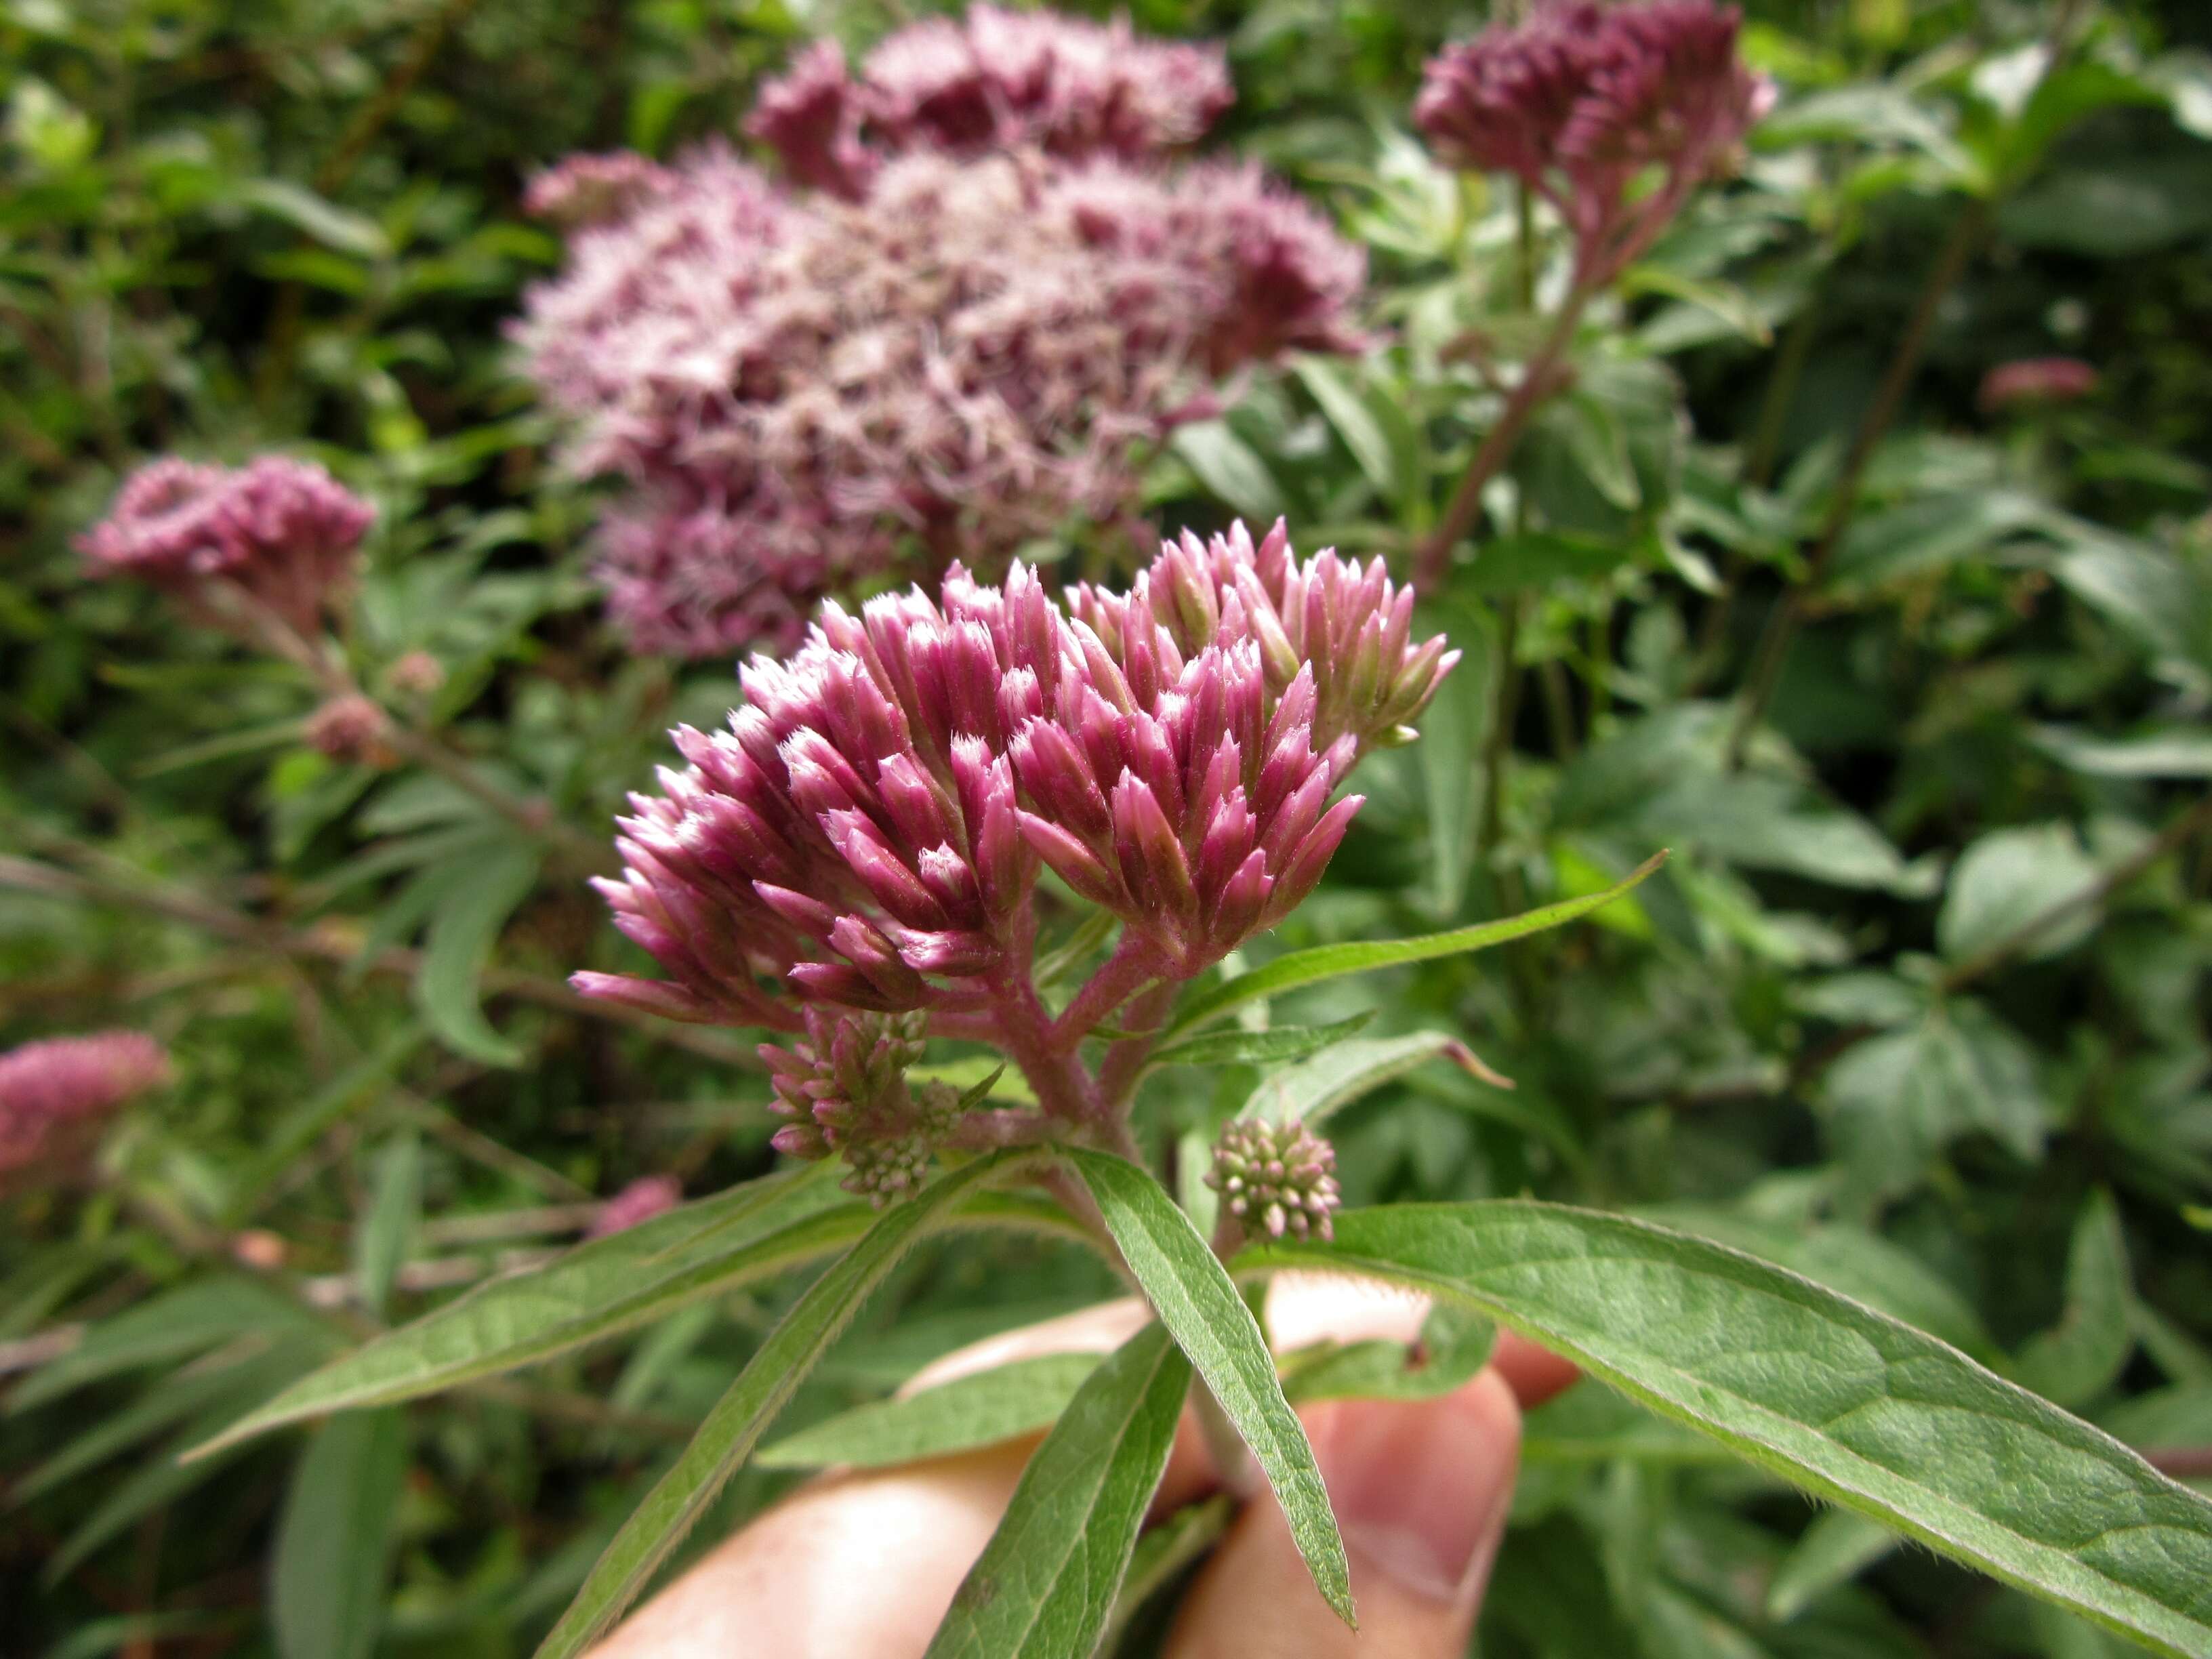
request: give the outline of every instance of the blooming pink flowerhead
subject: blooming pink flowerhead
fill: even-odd
[[[577,472],[617,472],[635,488],[604,522],[598,552],[613,613],[641,647],[701,656],[790,641],[813,601],[881,571],[910,546],[990,566],[1079,514],[1109,524],[1131,511],[1141,441],[1158,437],[1221,374],[1285,349],[1342,347],[1364,264],[1319,216],[1246,168],[1199,167],[1169,175],[1102,158],[1065,166],[1001,154],[966,160],[930,151],[892,158],[873,174],[864,199],[786,194],[722,151],[680,163],[673,189],[574,239],[568,272],[533,294],[521,337],[534,377],[575,425],[568,461]]]
[[[167,1080],[170,1065],[164,1049],[150,1037],[131,1030],[113,1030],[32,1042],[0,1055],[0,1175],[62,1156],[120,1104]]]
[[[965,156],[1030,147],[1065,161],[1103,156],[1130,162],[1153,157],[1199,138],[1234,100],[1221,53],[1213,48],[1142,39],[1121,19],[1105,25],[1048,12],[1018,12],[975,4],[961,19],[931,18],[893,33],[867,55],[854,79],[834,45],[821,42],[799,55],[788,73],[764,87],[747,131],[775,147],[790,177],[812,187],[857,196],[878,156],[928,149]]]
[[[741,675],[747,699],[723,733],[676,732],[685,761],[621,822],[623,877],[600,882],[620,929],[659,960],[668,980],[580,974],[578,989],[679,1018],[795,1029],[781,996],[880,1014],[983,1007],[1026,970],[1039,862],[1123,923],[1162,978],[1188,978],[1287,913],[1315,886],[1360,802],[1331,797],[1365,747],[1401,739],[1456,658],[1438,641],[1410,641],[1410,599],[1382,574],[1323,553],[1298,562],[1280,526],[1256,544],[1245,532],[1168,547],[1126,594],[1080,587],[1063,609],[1024,566],[988,586],[955,566],[936,602],[917,591],[871,599],[856,616],[830,602],[788,663],[756,657]]]
[[[682,1201],[682,1184],[673,1175],[654,1174],[632,1181],[603,1205],[586,1231],[586,1237],[594,1239],[626,1231],[674,1209]]]
[[[2056,356],[2014,361],[1992,367],[1984,377],[1978,392],[1978,402],[1984,411],[1996,412],[2017,408],[2075,401],[2094,393],[2101,377],[2094,366],[2074,357]]]
[[[171,459],[155,461],[134,473],[119,491],[106,518],[77,540],[78,548],[98,571],[135,575],[222,613],[226,599],[242,598],[304,635],[319,630],[325,606],[350,580],[357,548],[374,517],[373,509],[314,464],[268,455],[233,471]]]
[[[1611,5],[1591,0],[1551,0],[1516,27],[1498,26],[1447,48],[1427,65],[1414,119],[1441,159],[1458,167],[1511,173],[1555,205],[1578,236],[1584,280],[1608,279],[1656,235],[1693,186],[1713,170],[1772,103],[1772,84],[1748,70],[1735,53],[1740,14],[1711,0],[1634,0]],[[1630,204],[1627,191],[1639,173],[1656,166],[1665,180],[1643,204]]]

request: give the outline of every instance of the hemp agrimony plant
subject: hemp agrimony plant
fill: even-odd
[[[645,1220],[522,1279],[498,1281],[295,1384],[215,1443],[340,1408],[394,1401],[512,1368],[800,1263],[828,1259],[600,1559],[541,1653],[579,1654],[641,1593],[866,1298],[925,1232],[945,1228],[1044,1228],[1088,1242],[1149,1301],[1164,1330],[1135,1337],[1146,1358],[1069,1378],[1044,1446],[932,1651],[1089,1656],[1109,1631],[1186,1391],[1225,1459],[1255,1469],[1283,1507],[1321,1598],[1352,1622],[1355,1589],[1312,1451],[1292,1408],[1308,1357],[1272,1355],[1246,1297],[1250,1284],[1291,1266],[1395,1281],[1541,1340],[1632,1397],[1801,1485],[2171,1652],[2199,1652],[2212,1524],[2206,1504],[2110,1439],[1928,1335],[1749,1255],[1618,1215],[1517,1200],[1344,1210],[1321,1124],[1328,1111],[1413,1064],[1465,1053],[1447,1033],[1368,1042],[1347,1029],[1223,1022],[1318,980],[1493,945],[1590,912],[1638,881],[1516,919],[1427,937],[1306,949],[1236,972],[1231,956],[1311,891],[1361,799],[1331,799],[1366,749],[1403,742],[1455,659],[1443,639],[1415,640],[1411,596],[1375,563],[1295,555],[1282,526],[1172,544],[1122,592],[1080,585],[1056,601],[1025,567],[988,586],[955,567],[935,601],[918,591],[823,610],[791,660],[753,659],[726,732],[676,733],[684,760],[622,823],[623,876],[600,881],[618,925],[669,976],[578,975],[581,991],[682,1020],[769,1028],[781,1148],[801,1167]],[[1150,1068],[1237,1060],[1261,1066],[1263,1083],[1221,1122],[1204,1180],[1211,1233],[1170,1194],[1131,1115]],[[1034,1376],[963,1384],[959,1420],[929,1430],[929,1453],[989,1443],[1039,1425]],[[1464,1328],[1360,1380],[1363,1391],[1447,1385],[1487,1354]],[[858,1456],[910,1402],[870,1408],[808,1431],[802,1462]],[[964,1089],[924,1063],[939,1042],[997,1060]]]

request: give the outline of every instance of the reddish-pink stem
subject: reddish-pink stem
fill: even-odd
[[[1149,981],[1159,977],[1164,967],[1158,950],[1150,941],[1126,930],[1113,952],[1079,990],[1051,1027],[1051,1040],[1054,1047],[1071,1053],[1091,1033]]]

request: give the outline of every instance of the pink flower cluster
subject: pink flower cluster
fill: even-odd
[[[1333,1215],[1341,1203],[1334,1147],[1297,1119],[1278,1124],[1255,1119],[1234,1119],[1224,1126],[1218,1138],[1206,1183],[1220,1194],[1224,1208],[1246,1230],[1274,1237],[1333,1238]]]
[[[1049,13],[1021,13],[977,4],[961,19],[933,18],[893,33],[868,55],[854,79],[835,43],[821,42],[800,55],[787,75],[765,86],[746,131],[776,149],[790,176],[805,184],[859,198],[882,154],[931,149],[966,155],[1030,147],[1056,156],[1146,159],[1196,140],[1235,100],[1220,52],[1214,49],[1137,38],[1121,19],[1106,26]]]
[[[1614,5],[1594,0],[1549,0],[1518,27],[1496,27],[1447,49],[1427,65],[1414,118],[1442,160],[1459,167],[1512,173],[1557,209],[1578,238],[1578,277],[1587,283],[1607,281],[1639,254],[1772,103],[1772,83],[1747,69],[1735,52],[1740,13],[1707,0],[1635,0]],[[1642,201],[1630,203],[1629,188],[1641,173],[1656,167],[1663,177]]]
[[[325,607],[349,582],[359,544],[374,517],[371,508],[315,464],[267,455],[234,471],[167,457],[139,469],[125,482],[104,520],[78,540],[78,549],[99,571],[145,579],[220,617],[240,597],[304,636],[319,631]]]
[[[0,1176],[65,1155],[70,1144],[125,1102],[166,1080],[170,1068],[167,1054],[153,1039],[135,1031],[114,1030],[29,1043],[0,1056]]]
[[[2075,401],[2094,393],[2101,380],[2094,366],[2076,358],[2055,356],[2009,362],[1991,368],[1984,377],[1978,391],[1978,403],[1984,410],[1993,413],[2022,407]]]
[[[748,698],[723,733],[676,732],[685,769],[662,771],[660,794],[635,797],[618,844],[627,872],[599,884],[620,929],[658,959],[669,980],[579,974],[578,989],[681,1019],[799,1029],[781,994],[848,1009],[946,1017],[928,1029],[1004,1037],[1018,1060],[1066,1051],[1140,983],[1188,979],[1285,915],[1312,890],[1360,803],[1329,798],[1364,748],[1401,741],[1456,659],[1440,639],[1411,641],[1411,592],[1328,551],[1297,562],[1280,525],[1256,545],[1239,525],[1230,535],[1168,545],[1124,595],[1080,587],[1064,610],[1019,563],[1000,586],[983,586],[956,566],[935,604],[917,590],[869,600],[856,617],[832,601],[789,663],[756,657],[740,676]],[[1092,1000],[1046,1023],[1028,978],[1039,862],[1124,924],[1121,944]]]
[[[572,471],[624,476],[635,488],[606,518],[598,545],[611,612],[640,648],[691,656],[795,643],[814,599],[888,567],[909,550],[991,566],[1079,514],[1109,523],[1129,513],[1139,447],[1202,406],[1216,379],[1286,349],[1346,348],[1364,260],[1312,210],[1246,165],[1202,164],[1170,171],[1146,158],[1202,129],[1227,96],[1218,59],[1196,49],[1136,42],[1122,29],[977,9],[963,25],[933,21],[893,35],[850,81],[834,48],[816,48],[764,94],[753,126],[781,149],[797,191],[710,147],[665,168],[607,158],[565,163],[546,200],[616,198],[617,211],[574,234],[565,273],[532,291],[519,335],[532,379],[573,424]]]
[[[629,151],[604,154],[580,153],[536,174],[526,189],[521,204],[527,215],[571,228],[620,217],[641,203],[667,191],[675,184],[674,175],[647,157]]]

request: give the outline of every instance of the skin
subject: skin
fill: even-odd
[[[1490,1366],[1457,1393],[1431,1401],[1323,1401],[1301,1411],[1346,1538],[1361,1626],[1357,1635],[1340,1623],[1315,1593],[1278,1507],[1264,1492],[1247,1504],[1187,1595],[1165,1650],[1170,1659],[1212,1659],[1263,1652],[1284,1659],[1386,1654],[1402,1659],[1455,1659],[1464,1652],[1504,1523],[1517,1466],[1521,1413],[1564,1389],[1577,1375],[1564,1360],[1504,1334]],[[823,1476],[732,1535],[617,1628],[592,1659],[729,1659],[732,1655],[920,1656],[964,1575],[992,1534],[1036,1441],[1032,1439],[888,1471]],[[1419,1298],[1364,1281],[1281,1274],[1270,1290],[1267,1322],[1279,1350],[1322,1340],[1412,1339],[1426,1310]],[[936,1362],[908,1383],[909,1392],[1020,1358],[1054,1352],[1109,1351],[1139,1328],[1146,1312],[1136,1302],[1117,1302],[989,1340]],[[1157,1515],[1205,1495],[1220,1481],[1188,1412],[1154,1507]]]

